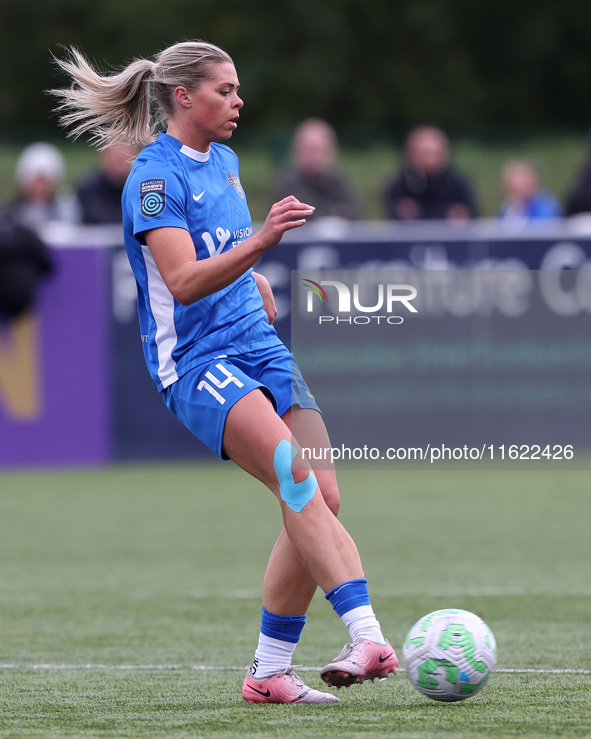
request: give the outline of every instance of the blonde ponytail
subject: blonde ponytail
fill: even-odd
[[[118,73],[104,76],[95,69],[78,49],[71,48],[67,59],[55,58],[55,62],[73,81],[71,88],[49,90],[61,102],[56,110],[60,115],[60,123],[70,129],[69,136],[75,138],[89,133],[91,141],[99,150],[115,144],[146,145],[155,139],[158,130],[174,112],[174,89],[181,85],[194,92],[204,80],[209,78],[211,64],[233,62],[228,54],[218,47],[203,41],[180,42],[162,51],[154,61],[143,59],[135,60]],[[154,97],[159,105],[152,105]]]
[[[57,65],[73,79],[72,88],[49,91],[61,101],[57,109],[62,126],[70,128],[69,134],[73,139],[89,132],[92,143],[100,149],[116,144],[145,145],[154,139],[154,124],[151,113],[151,95],[150,86],[155,64],[148,60],[136,60],[118,74],[107,76],[100,75],[79,51],[73,48],[68,59],[56,59]]]

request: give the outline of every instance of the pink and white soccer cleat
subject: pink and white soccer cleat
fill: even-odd
[[[367,639],[362,639],[352,644],[346,644],[341,652],[332,663],[328,664],[321,672],[322,679],[331,687],[345,687],[368,680],[377,678],[384,679],[390,674],[395,672],[399,663],[398,659],[393,649],[387,641],[384,646]]]
[[[242,693],[244,699],[250,704],[255,703],[336,703],[341,701],[336,696],[310,688],[295,674],[293,666],[288,668],[265,680],[258,680],[252,676],[251,668],[249,668],[243,684]]]

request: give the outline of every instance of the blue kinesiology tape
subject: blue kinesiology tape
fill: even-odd
[[[304,481],[295,483],[291,469],[291,465],[297,453],[297,449],[287,440],[283,439],[278,444],[274,454],[274,467],[280,486],[280,497],[293,512],[300,512],[313,497],[317,487],[317,482],[312,470]]]

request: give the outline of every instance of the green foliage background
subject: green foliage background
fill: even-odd
[[[51,61],[69,45],[77,45],[105,72],[116,69],[137,57],[151,56],[176,41],[194,38],[208,39],[229,51],[236,62],[246,106],[233,145],[242,160],[241,174],[254,220],[263,220],[271,203],[271,184],[275,169],[286,156],[293,126],[307,116],[320,115],[335,125],[342,145],[341,167],[354,180],[365,218],[384,218],[383,187],[398,166],[403,139],[410,126],[426,121],[442,125],[452,137],[454,162],[473,182],[483,216],[494,216],[500,203],[499,171],[509,157],[528,157],[539,167],[543,184],[562,200],[586,155],[587,132],[591,125],[591,98],[586,91],[591,69],[591,14],[586,5],[573,0],[514,3],[507,0],[305,0],[167,0],[166,4],[152,0],[103,0],[98,4],[74,0],[23,0],[13,3],[0,2],[0,203],[12,197],[14,165],[22,146],[38,138],[56,141],[67,158],[68,186],[94,165],[95,155],[84,143],[68,144],[52,110],[55,101],[44,91],[68,83]]]
[[[388,136],[424,119],[437,122],[453,132],[478,131],[585,129],[591,119],[591,98],[587,93],[591,56],[591,13],[585,4],[573,0],[515,3],[508,0],[323,0],[192,0],[141,0],[103,0],[99,3],[86,3],[81,0],[23,0],[0,7],[0,58],[4,75],[0,78],[0,135],[17,136],[27,129],[56,125],[45,89],[64,83],[51,65],[51,53],[60,54],[60,45],[76,44],[105,69],[119,66],[137,56],[149,56],[175,41],[201,37],[225,47],[236,61],[248,109],[243,128],[252,135],[292,124],[309,115],[321,115],[336,125],[340,133],[351,137]]]

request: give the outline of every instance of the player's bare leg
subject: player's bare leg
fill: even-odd
[[[334,512],[328,507],[316,478],[302,458],[299,447],[286,438],[289,428],[275,415],[276,422],[270,422],[274,411],[260,391],[254,391],[237,403],[228,416],[224,445],[226,453],[248,472],[262,481],[274,492],[281,504],[285,528],[274,546],[265,578],[265,596],[261,632],[253,666],[248,672],[243,685],[243,697],[249,702],[303,702],[320,703],[333,702],[330,695],[309,689],[292,671],[291,658],[306,618],[305,613],[317,585],[321,586],[352,635],[362,635],[365,642],[381,649],[387,648],[391,662],[397,658],[384,639],[372,609],[357,550],[351,538],[337,520],[338,492],[334,470],[320,470],[319,474]],[[358,682],[375,676],[352,665],[350,682]],[[346,664],[340,682],[331,681],[335,686],[346,685],[349,677]],[[317,430],[327,435],[319,415],[314,419]],[[262,421],[255,434],[252,424],[253,416]],[[269,472],[269,455],[274,449],[273,472]],[[387,672],[395,670],[389,663]]]
[[[306,570],[314,581],[326,592],[349,580],[363,578],[363,572],[356,546],[350,536],[327,506],[318,487],[300,510],[282,497],[281,483],[275,468],[274,458],[281,441],[291,445],[291,435],[287,426],[277,415],[268,399],[258,390],[254,390],[234,405],[228,414],[224,436],[224,449],[226,454],[243,469],[266,485],[279,500],[286,532]],[[307,481],[310,473],[300,459],[296,459],[292,473],[294,485]]]
[[[291,470],[292,457],[296,450],[291,444],[289,427],[278,417],[266,397],[259,391],[253,391],[238,402],[229,412],[224,439],[224,449],[227,455],[248,472],[262,481],[274,492],[281,504],[285,528],[276,543],[265,578],[263,616],[268,628],[262,627],[255,659],[244,680],[242,694],[248,702],[338,703],[335,696],[308,688],[291,668],[291,658],[306,618],[305,613],[318,584],[330,587],[330,583],[362,574],[358,553],[352,540],[325,503],[315,478],[306,467],[299,471]],[[277,456],[289,446],[287,459]]]
[[[271,553],[263,584],[263,606],[274,614],[305,614],[317,588],[317,584],[307,571],[284,529],[279,536]],[[321,415],[314,410],[295,407],[286,412],[282,418],[288,427],[292,430],[292,418],[295,417],[295,425],[298,431],[298,443],[304,448],[327,448],[331,444]],[[320,491],[329,509],[336,516],[339,508],[340,500],[334,464],[329,461],[319,469],[317,464],[313,459],[310,463],[316,477]]]

